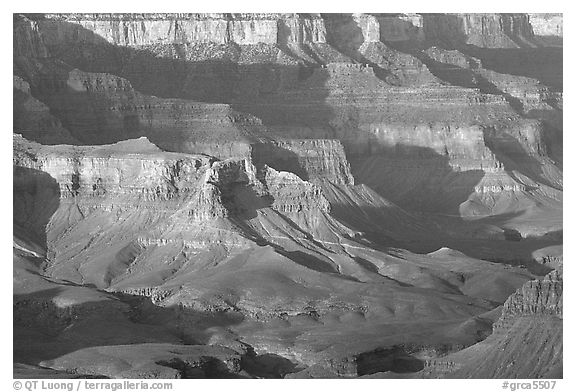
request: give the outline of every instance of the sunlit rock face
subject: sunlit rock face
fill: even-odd
[[[529,14],[530,24],[535,35],[540,36],[552,36],[563,37],[563,19],[562,15],[558,14]]]
[[[563,346],[562,341],[563,305],[563,275],[561,267],[538,280],[528,281],[506,300],[502,308],[502,313],[494,325],[494,332],[486,340],[440,360],[429,361],[423,372],[428,377],[479,378],[495,378],[502,377],[519,378],[532,374],[540,378],[552,378],[561,377],[563,373],[562,366]]]
[[[477,377],[522,378],[557,377],[562,375],[562,244],[563,156],[562,15],[555,14],[44,14],[14,15],[13,140],[15,362],[15,371],[29,376],[74,371],[91,376],[192,378],[219,377]]]
[[[504,304],[501,317],[495,325],[495,330],[503,329],[507,325],[511,324],[512,320],[528,316],[548,315],[562,318],[563,312],[562,304],[563,302],[563,274],[561,268],[548,274],[541,280],[527,282],[511,296],[507,300]]]
[[[52,14],[46,16],[48,20],[41,23],[46,27],[46,39],[51,43],[66,41],[93,43],[103,39],[115,45],[132,46],[139,46],[157,44],[172,44],[205,43],[222,44],[235,43],[239,45],[317,43],[325,43],[325,30],[323,18],[316,14],[155,14]]]

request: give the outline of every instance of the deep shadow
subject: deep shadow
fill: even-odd
[[[507,173],[513,178],[515,178],[513,171],[515,170],[523,174],[529,178],[535,179],[542,184],[546,185],[555,189],[561,191],[561,188],[547,179],[544,174],[541,163],[533,156],[527,153],[525,149],[515,137],[501,130],[497,130],[492,127],[483,128],[485,142],[487,146],[495,155],[498,160],[502,162]]]
[[[290,172],[297,175],[301,179],[305,181],[309,180],[308,174],[305,168],[300,161],[300,157],[292,151],[281,147],[273,142],[266,143],[256,143],[252,145],[251,155],[253,163],[256,167],[257,171],[257,175],[262,175],[264,164],[278,171],[283,171]]]
[[[52,216],[56,211],[60,204],[60,188],[58,182],[46,172],[30,168],[14,165],[13,170],[13,223],[14,235],[23,239],[29,239],[46,250],[46,227]]]
[[[484,176],[484,171],[480,170],[455,171],[450,165],[449,155],[441,155],[431,148],[399,144],[395,146],[378,146],[379,151],[368,160],[354,156],[349,156],[353,175],[358,183],[366,184],[386,199],[391,201],[406,211],[430,212],[455,215],[460,216],[460,205],[474,192],[474,188]],[[379,171],[375,171],[372,165],[378,166]],[[368,165],[373,168],[368,170]]]
[[[43,144],[51,145],[65,143],[77,143],[67,130],[63,128],[61,122],[56,118],[51,116],[47,108],[35,98],[31,96],[24,86],[18,86],[15,77],[13,91],[13,131],[20,134],[27,139],[37,141]]]
[[[300,58],[297,54],[293,52],[288,43],[288,38],[290,34],[290,27],[285,24],[287,23],[283,20],[278,20],[278,42],[277,44],[281,51],[288,55],[291,59],[296,61],[304,65],[302,68],[318,67],[318,64],[323,64],[323,62],[316,56],[314,52],[310,50],[306,45],[300,44],[300,49],[302,50],[318,63],[312,63],[305,59]]]
[[[301,251],[289,251],[281,249],[277,249],[276,251],[286,257],[298,264],[310,269],[320,272],[336,273],[338,272],[334,266],[308,253],[305,253]]]
[[[159,365],[169,367],[179,371],[182,379],[244,379],[248,377],[235,373],[231,372],[223,361],[217,358],[211,357],[201,357],[200,363],[191,363],[177,357],[167,361],[161,361],[155,362]]]
[[[433,59],[424,52],[417,50],[408,50],[407,53],[412,55],[417,58],[425,64],[431,73],[439,79],[452,85],[467,88],[477,88],[481,93],[502,96],[518,114],[523,114],[524,110],[522,102],[517,98],[503,91],[479,73],[475,72],[473,68],[464,68],[454,65],[437,61]]]
[[[459,205],[475,192],[475,187],[485,174],[482,170],[456,171],[450,166],[448,158],[427,147],[399,146],[383,149],[371,158],[374,162],[348,154],[356,183],[368,185],[386,199],[395,203],[398,207],[377,208],[365,205],[351,207],[347,204],[341,205],[332,201],[331,214],[349,227],[361,231],[361,236],[351,239],[362,244],[366,241],[369,247],[388,253],[394,248],[406,249],[416,253],[425,254],[446,247],[461,251],[468,256],[493,262],[523,267],[537,275],[543,275],[551,270],[533,261],[532,252],[541,248],[562,243],[561,239],[551,236],[519,238],[518,234],[505,227],[507,222],[522,215],[526,211],[519,211],[470,220],[460,217]],[[483,233],[498,227],[503,231],[501,238],[476,237],[475,233]]]
[[[360,257],[354,257],[354,261],[367,270],[373,273],[375,273],[385,277],[390,280],[395,282],[397,284],[402,287],[415,287],[411,285],[400,281],[389,276],[383,275],[379,274],[379,272],[378,268],[373,264],[366,260]]]
[[[543,37],[539,37],[532,34],[526,35],[512,31],[511,14],[501,14],[503,22],[503,36],[487,38],[510,40],[506,42],[487,42],[487,44],[495,46],[508,44],[515,47],[501,48],[480,47],[467,42],[469,38],[465,33],[465,28],[457,15],[443,14],[429,14],[423,13],[423,30],[426,38],[425,42],[386,42],[387,45],[404,52],[412,52],[425,49],[434,46],[449,50],[457,50],[466,55],[480,59],[484,68],[501,73],[534,78],[554,91],[562,91],[563,59],[563,49],[560,42],[550,42]],[[398,19],[396,23],[408,30],[415,28],[409,22]]]
[[[14,362],[36,365],[42,361],[50,360],[87,347],[118,345],[129,345],[147,343],[166,343],[187,345],[194,344],[207,344],[211,334],[204,332],[214,326],[225,327],[240,323],[244,319],[241,314],[234,312],[200,311],[180,306],[163,307],[154,304],[149,297],[119,293],[114,294],[102,292],[113,299],[106,301],[91,301],[80,303],[61,309],[52,301],[65,289],[56,288],[13,297],[14,320]],[[113,320],[118,326],[119,334],[111,340],[108,331],[102,330],[101,334],[92,330],[92,336],[66,335],[67,328],[87,322],[94,323],[102,322],[106,328],[110,328],[109,320]],[[128,313],[122,311],[124,305],[128,305]],[[132,330],[131,334],[126,334],[127,329]]]
[[[391,79],[392,73],[387,69],[381,67],[368,59],[360,52],[360,48],[364,42],[365,38],[360,27],[354,19],[351,14],[322,14],[325,21],[327,41],[330,44],[345,56],[350,58],[361,64],[368,65],[373,69],[375,76],[387,83],[395,83]]]
[[[356,262],[357,263],[365,269],[373,273],[378,273],[379,271],[377,267],[373,264],[366,260],[360,257],[354,257],[354,259]]]
[[[524,49],[502,49],[480,48],[472,45],[468,45],[458,49],[464,53],[480,59],[485,68],[501,73],[522,76],[536,79],[554,91],[563,91],[563,48],[553,47],[532,48]]]
[[[258,355],[252,349],[248,354],[242,358],[242,368],[252,375],[253,375],[259,378],[283,378],[287,374],[297,372],[297,365],[291,361],[279,355],[267,353]]]
[[[526,36],[512,30],[511,14],[501,14],[504,22],[503,29],[504,34],[511,44],[518,47],[502,48],[483,48],[469,43],[463,27],[458,29],[451,28],[451,26],[462,26],[460,19],[455,15],[423,14],[423,27],[428,41],[423,46],[437,46],[447,49],[455,49],[467,55],[481,59],[483,67],[501,73],[535,78],[555,91],[562,91],[563,53],[562,47],[545,46],[546,42],[532,34]],[[494,46],[498,44],[488,42]]]
[[[389,349],[379,349],[361,354],[356,357],[357,374],[360,376],[389,371],[396,373],[412,373],[420,371],[424,368],[424,361],[417,358],[406,352],[404,348],[397,346]]]
[[[225,328],[240,323],[243,319],[242,314],[231,312],[199,311],[179,306],[162,307],[154,304],[148,297],[122,293],[103,293],[110,297],[109,301],[84,302],[61,309],[51,301],[60,295],[63,289],[58,287],[25,295],[15,295],[13,299],[14,319],[14,362],[36,366],[41,362],[51,360],[88,347],[124,345],[135,345],[147,343],[160,343],[188,345],[200,345],[207,344],[211,334],[206,332],[201,340],[190,338],[190,331],[196,337],[213,327]],[[200,356],[198,361],[190,362],[174,353],[174,358],[156,362],[156,364],[178,370],[181,377],[186,379],[203,378],[282,378],[287,374],[297,371],[297,365],[284,357],[271,353],[257,354],[251,346],[244,344],[247,348],[246,352],[241,353],[240,364],[241,374],[230,371],[229,366],[220,359],[207,355]],[[109,341],[107,331],[95,332],[89,337],[74,334],[67,336],[65,331],[88,320],[92,323],[102,322],[109,328],[108,320],[114,320],[121,332],[127,327],[133,332],[129,334],[124,333]],[[50,378],[50,372],[31,372],[38,378]],[[120,309],[117,304],[128,305],[128,312]],[[70,284],[79,287],[83,285]]]
[[[259,246],[271,246],[279,254],[302,266],[318,272],[331,273],[342,279],[351,280],[357,280],[357,279],[347,275],[340,274],[334,264],[325,261],[309,253],[298,250],[289,250],[265,238],[253,229],[250,226],[244,218],[240,217],[234,217],[233,220],[241,230]],[[323,245],[321,248],[331,253]],[[292,221],[291,225],[295,225]],[[278,216],[282,216],[280,213]]]

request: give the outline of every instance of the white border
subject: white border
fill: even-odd
[[[2,262],[4,266],[0,288],[2,294],[1,311],[4,321],[0,323],[4,348],[1,358],[0,390],[12,391],[12,327],[11,323],[12,307],[11,259],[12,223],[8,212],[12,210],[11,176],[12,136],[12,72],[8,72],[12,67],[12,13],[17,12],[243,12],[381,12],[385,13],[402,12],[495,12],[564,13],[564,106],[569,114],[565,119],[564,129],[565,134],[564,145],[569,153],[564,156],[565,194],[574,196],[574,181],[575,155],[570,154],[576,145],[572,115],[574,108],[572,96],[574,83],[574,68],[572,7],[558,1],[520,1],[486,0],[465,2],[452,0],[393,2],[371,0],[340,2],[336,1],[288,0],[284,2],[246,0],[242,1],[222,0],[201,2],[185,1],[158,2],[103,0],[81,2],[77,0],[55,1],[34,1],[18,2],[7,0],[1,5],[2,51],[1,93],[4,118],[0,143],[2,162],[0,169],[5,191],[1,193],[2,205],[7,210],[0,234]],[[343,380],[245,380],[181,380],[174,382],[174,391],[200,390],[206,388],[228,388],[242,391],[267,390],[290,391],[296,388],[342,390],[350,388],[366,388],[399,390],[452,391],[501,391],[501,382],[497,380]],[[566,331],[564,335],[564,380],[560,380],[555,390],[559,391],[574,390],[574,371],[569,371],[576,368],[573,358],[574,339],[571,331],[574,319],[572,308],[575,300],[572,285],[574,250],[571,243],[575,210],[570,196],[564,206],[565,244],[564,248],[565,276],[569,283],[564,288],[564,308]]]

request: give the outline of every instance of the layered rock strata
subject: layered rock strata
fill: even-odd
[[[478,378],[520,378],[524,377],[547,378],[562,377],[562,353],[563,349],[562,326],[563,273],[561,269],[550,273],[542,279],[527,282],[505,301],[501,315],[494,325],[493,334],[484,341],[445,358],[428,362],[424,373],[437,377]]]
[[[511,48],[520,46],[531,39],[534,33],[530,24],[528,15],[524,14],[449,14],[435,15],[423,15],[423,29],[427,40],[463,44],[469,44],[485,48]]]

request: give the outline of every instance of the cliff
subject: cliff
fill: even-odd
[[[526,317],[546,317],[553,316],[561,319],[563,316],[563,275],[562,270],[555,270],[548,274],[541,280],[531,281],[526,283],[511,296],[505,302],[502,309],[502,314],[494,326],[494,334],[505,333],[508,327],[509,328],[519,319]]]
[[[49,56],[48,51],[44,43],[43,37],[39,30],[39,25],[37,21],[34,21],[20,15],[14,14],[13,18],[14,28],[13,42],[14,58],[16,59],[20,57],[44,58]]]
[[[14,129],[20,132],[26,137],[33,139],[45,144],[54,144],[63,143],[76,144],[78,141],[63,126],[59,119],[50,113],[50,108],[43,103],[32,96],[30,89],[30,85],[19,77],[14,76],[13,100],[14,124]]]
[[[257,167],[266,165],[277,170],[286,171],[296,174],[303,180],[316,181],[326,180],[338,184],[354,184],[354,180],[342,145],[339,140],[305,139],[293,140],[280,140],[262,144],[253,144],[252,149],[252,160]]]
[[[563,18],[562,14],[529,14],[530,21],[534,34],[538,36],[548,36],[563,37]]]
[[[133,141],[122,142],[112,148],[102,147],[76,147],[68,146],[49,149],[36,144],[30,144],[22,138],[15,136],[15,147],[14,165],[48,173],[59,183],[61,198],[80,196],[94,197],[106,195],[131,196],[145,200],[153,200],[157,198],[170,199],[180,192],[193,190],[204,172],[211,164],[210,158],[200,156],[196,157],[163,152],[144,138]],[[130,149],[134,149],[136,153],[131,153]]]
[[[15,131],[27,132],[27,136],[39,141],[45,140],[44,134],[52,135],[53,140],[62,143],[78,140],[87,144],[97,144],[110,143],[145,135],[165,149],[173,151],[204,153],[226,158],[232,156],[246,155],[249,149],[248,145],[251,140],[255,140],[243,127],[256,129],[252,133],[257,132],[260,122],[252,116],[237,113],[227,105],[202,103],[178,99],[164,99],[141,94],[134,90],[128,80],[107,73],[91,73],[74,69],[56,74],[40,74],[32,77],[34,88],[26,88],[48,106],[38,103],[31,109],[30,100],[14,107],[23,109],[15,111]],[[74,137],[67,136],[64,130],[51,130],[55,127],[64,128],[57,119],[49,122],[51,112],[55,114]],[[30,126],[32,111],[39,112],[36,116],[43,116]]]
[[[277,44],[325,43],[325,31],[320,15],[274,14],[83,14],[79,15],[59,14],[47,14],[45,20],[38,21],[46,28],[45,40],[50,43],[72,40],[76,42],[96,43],[100,39],[104,39],[108,42],[117,45],[136,46],[158,44],[210,43],[219,44],[235,43],[240,45]],[[95,34],[78,34],[79,31],[90,31]],[[67,23],[50,23],[54,20]]]
[[[436,377],[469,378],[555,378],[562,377],[563,337],[562,320],[563,316],[562,305],[562,269],[547,274],[544,278],[527,282],[506,300],[503,306],[501,315],[493,327],[493,334],[484,341],[441,359],[429,361],[423,372],[429,376]]]
[[[388,15],[384,14],[378,14],[376,16],[380,26],[380,39],[384,42],[400,42],[405,41],[420,42],[424,40],[425,38],[423,26],[423,16],[419,14],[392,14]]]
[[[336,14],[157,14],[47,14],[33,21],[45,28],[45,39],[49,42],[72,40],[94,44],[99,38],[116,45],[135,46],[159,44],[177,44],[200,43],[229,44],[233,42],[240,45],[327,43],[326,23],[330,24],[343,18]],[[365,42],[385,41],[396,42],[400,41],[447,40],[451,42],[455,40],[483,47],[516,47],[515,40],[530,40],[534,35],[545,36],[562,36],[562,16],[557,14],[364,14],[354,14],[349,17],[356,22],[363,33]],[[95,34],[86,34],[73,25],[77,25]]]
[[[452,44],[469,44],[484,48],[510,48],[522,46],[532,39],[534,33],[530,24],[528,15],[524,14],[432,14],[423,16],[423,29],[427,40],[445,42]]]

